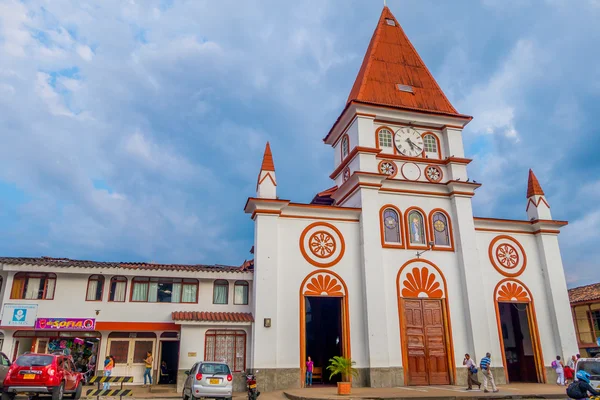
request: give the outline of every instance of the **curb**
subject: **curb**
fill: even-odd
[[[351,395],[349,396],[343,396],[335,395],[324,397],[307,397],[294,395],[284,391],[284,395],[290,400],[329,400],[350,399],[373,400],[413,400],[417,398],[431,400],[508,400],[513,399],[517,400],[526,399],[566,399],[567,395],[553,393],[549,394],[539,394],[535,395],[531,394],[507,395],[471,396],[430,396],[424,395],[408,397],[388,397]]]

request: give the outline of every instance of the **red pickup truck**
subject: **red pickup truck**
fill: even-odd
[[[83,375],[75,367],[70,357],[62,355],[44,354],[38,354],[29,353],[20,356],[11,364],[3,383],[2,400],[13,400],[18,395],[27,395],[35,398],[41,394],[48,394],[52,396],[52,400],[62,400],[65,394],[70,394],[72,399],[80,399],[83,387]]]

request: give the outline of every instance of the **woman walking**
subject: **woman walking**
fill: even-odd
[[[308,356],[306,364],[306,370],[305,387],[312,386],[312,380],[314,364],[310,356]]]
[[[552,366],[554,368],[557,375],[557,384],[564,387],[565,383],[564,364],[560,356],[557,356],[555,361],[553,361]]]
[[[152,353],[148,351],[145,359],[144,360],[145,366],[144,379],[144,383],[143,387],[146,387],[147,383],[147,379],[148,377],[149,385],[152,385],[152,378],[151,373],[153,364],[153,360]]]
[[[481,389],[481,384],[477,378],[477,370],[476,363],[471,358],[469,354],[465,354],[465,357],[463,361],[463,365],[467,367],[468,386],[467,390],[472,390],[472,386],[477,385]]]
[[[104,376],[106,377],[110,377],[112,373],[112,371],[114,367],[114,358],[112,355],[108,355],[110,356],[107,356],[104,362]],[[110,383],[108,382],[104,382],[103,386],[103,390],[109,390],[110,388]]]

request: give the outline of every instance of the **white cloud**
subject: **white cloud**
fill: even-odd
[[[81,58],[85,60],[86,61],[91,61],[93,57],[93,53],[90,47],[85,45],[78,45],[77,48],[77,52]]]

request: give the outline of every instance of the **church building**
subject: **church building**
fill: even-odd
[[[559,230],[568,223],[552,219],[550,206],[533,171],[529,172],[523,219],[513,220],[473,216],[472,199],[481,184],[470,180],[466,169],[471,160],[464,152],[462,131],[473,117],[459,113],[449,101],[389,9],[384,7],[344,108],[323,140],[333,148],[334,159],[330,176],[335,185],[317,195],[309,205],[278,198],[275,158],[268,143],[258,178],[256,196],[248,199],[244,209],[254,221],[254,265],[250,367],[259,370],[264,391],[303,386],[306,361],[310,355],[324,382],[328,382],[327,361],[334,356],[351,357],[360,374],[353,381],[354,386],[389,387],[408,385],[466,384],[467,372],[462,363],[466,352],[478,362],[489,351],[492,355],[493,372],[497,382],[550,382],[556,378],[550,365],[557,355],[566,357],[578,352],[558,239]]]

